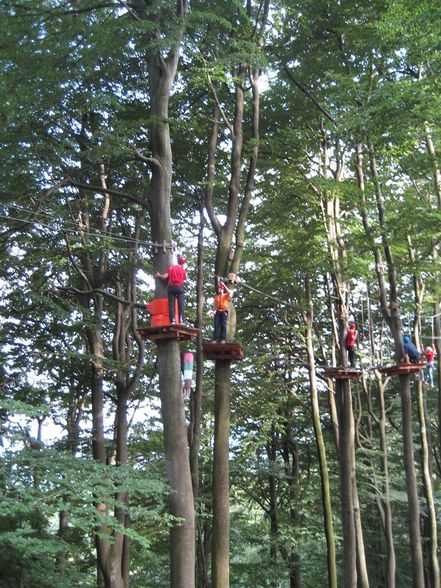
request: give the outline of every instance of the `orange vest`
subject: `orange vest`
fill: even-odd
[[[214,298],[214,306],[216,311],[228,311],[229,307],[229,303],[231,299],[231,296],[227,293],[223,293],[221,294],[216,294]]]

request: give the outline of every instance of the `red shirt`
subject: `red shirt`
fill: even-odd
[[[433,362],[434,358],[436,354],[436,351],[434,350],[430,351],[426,351],[425,354],[426,357],[428,362]]]
[[[346,342],[345,340],[346,345],[351,347],[356,345],[355,344],[357,340],[358,334],[358,332],[354,329],[349,329],[346,336]]]
[[[186,278],[187,273],[185,269],[180,265],[175,265],[168,268],[168,285],[182,286]]]

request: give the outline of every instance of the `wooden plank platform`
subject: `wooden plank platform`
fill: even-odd
[[[346,368],[342,366],[338,366],[336,367],[324,367],[324,373],[326,377],[335,379],[344,380],[348,380],[357,379],[362,376],[362,369],[350,367]]]
[[[203,347],[203,353],[204,359],[211,360],[239,361],[244,358],[244,353],[243,349],[241,345],[236,343],[204,343],[202,347]]]
[[[156,340],[163,340],[172,339],[180,341],[181,340],[189,340],[197,336],[199,329],[178,323],[176,324],[171,324],[151,327],[139,327],[137,330],[142,339]]]
[[[379,366],[375,368],[381,373],[391,376],[396,375],[403,375],[418,372],[426,367],[426,363],[417,363],[419,364],[411,363],[401,363],[396,365],[384,366]]]

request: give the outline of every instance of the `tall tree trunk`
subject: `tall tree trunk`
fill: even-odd
[[[271,568],[275,573],[278,567],[278,532],[279,528],[278,521],[278,507],[277,478],[275,474],[275,467],[277,459],[277,442],[275,426],[272,425],[269,439],[266,444],[266,451],[269,463],[268,482],[268,489],[269,503],[268,514],[270,521],[270,554]],[[277,587],[277,579],[273,578],[270,582],[271,587]]]
[[[358,501],[355,467],[355,431],[352,407],[352,394],[349,380],[336,379],[336,403],[339,433],[339,454],[341,505],[343,536],[344,584],[349,587],[357,585],[357,563],[359,575],[358,581],[361,586],[368,587],[368,582],[360,515],[357,511]],[[338,341],[339,357],[339,364],[346,368],[348,367],[348,355],[345,344],[349,313],[349,290],[347,280],[347,250],[340,224],[341,214],[338,195],[323,193],[314,188],[319,193],[323,219],[332,266],[333,297],[335,308],[335,324],[333,328]],[[329,148],[326,130],[321,127],[321,150],[322,174],[326,180],[329,176]],[[335,179],[341,180],[341,168]]]
[[[197,312],[196,327],[200,329],[196,341],[197,345],[195,367],[196,365],[195,388],[191,391],[190,402],[190,420],[188,429],[190,464],[195,508],[197,512],[199,489],[199,461],[201,420],[203,385],[203,363],[202,334],[204,301],[203,282],[203,244],[204,220],[203,204],[200,209],[200,223],[198,237],[197,262]],[[196,534],[197,545],[196,558],[197,580],[201,588],[208,586],[208,582],[206,525],[204,521],[197,523]]]
[[[437,209],[441,211],[441,169],[438,163],[438,155],[434,144],[430,127],[426,123],[425,128],[425,136],[426,148],[431,160],[432,166],[432,176]],[[435,293],[433,324],[433,330],[434,340],[431,345],[435,345],[438,358],[441,358],[441,306],[438,293]],[[436,380],[438,392],[438,422],[441,422],[441,361],[438,359],[436,366],[436,370],[437,376]],[[434,261],[439,258],[438,249],[439,246],[437,241],[434,241],[432,248],[432,256]],[[438,455],[441,456],[441,427],[438,427]]]
[[[326,450],[321,427],[318,396],[316,383],[315,360],[312,335],[313,315],[313,304],[309,279],[305,280],[305,290],[307,294],[308,306],[308,314],[304,315],[304,320],[306,328],[306,341],[308,361],[311,401],[311,409],[319,463],[321,483],[324,523],[327,548],[328,588],[337,588],[337,575],[335,543],[333,526],[331,496],[329,482],[329,475],[327,461]]]
[[[388,449],[386,429],[386,413],[384,397],[385,388],[380,377],[377,377],[379,408],[380,413],[378,421],[379,433],[379,442],[382,458],[382,470],[384,481],[381,498],[383,517],[383,527],[386,544],[387,561],[386,568],[387,588],[395,588],[396,582],[396,560],[393,536],[393,528],[392,523],[393,519],[390,500],[390,483],[388,461]]]
[[[290,506],[289,511],[292,527],[296,528],[299,524],[298,496],[299,492],[299,470],[298,445],[295,441],[292,434],[292,410],[288,403],[289,410],[286,411],[285,432],[282,447],[285,474],[288,487],[288,493]],[[291,588],[301,588],[301,572],[299,551],[298,547],[287,548],[282,541],[279,546],[282,555],[289,570],[290,584]]]
[[[93,357],[92,362],[92,453],[95,460],[103,466],[106,462],[106,456],[104,430],[104,394],[103,390],[104,358],[103,345],[101,336],[101,332],[99,328],[92,329],[88,327],[87,332],[89,351]],[[104,525],[100,525],[96,530],[95,537],[95,542],[97,558],[98,584],[108,587],[111,587],[111,575],[109,567],[109,562],[110,544],[106,537],[107,533],[107,529]],[[108,511],[105,503],[101,502],[97,504],[97,509],[101,514],[106,515]]]
[[[340,432],[339,457],[340,467],[341,502],[344,554],[344,586],[348,588],[357,586],[356,545],[356,537],[354,515],[353,492],[353,485],[355,481],[355,473],[353,457],[354,429],[352,407],[352,396],[348,380],[337,380],[336,390]]]
[[[415,464],[413,454],[413,445],[412,410],[409,375],[400,375],[400,382],[402,409],[403,451],[409,509],[409,531],[412,561],[412,571],[414,588],[424,588],[424,570],[420,526],[420,514]],[[396,361],[399,362],[403,356],[401,321],[399,311],[396,270],[391,249],[385,227],[385,214],[384,205],[373,146],[370,143],[369,148],[371,174],[374,183],[383,247],[385,254],[389,283],[389,311],[386,305],[386,290],[383,276],[381,271],[378,272],[380,284],[380,298],[384,317],[390,328],[394,340]]]
[[[423,484],[426,502],[426,513],[424,516],[427,522],[424,526],[428,541],[427,557],[433,586],[440,586],[440,574],[438,558],[438,549],[437,524],[433,494],[432,471],[430,444],[430,429],[427,425],[423,394],[423,372],[421,371],[416,383],[418,402],[418,413],[420,429]],[[424,284],[416,264],[416,255],[412,243],[411,237],[408,235],[408,246],[409,256],[413,271],[414,293],[416,313],[414,333],[416,342],[420,340],[420,311],[422,304],[424,289]]]
[[[386,269],[388,277],[388,288],[385,279],[381,253],[379,247],[376,243],[368,218],[364,187],[364,180],[361,145],[357,145],[357,174],[362,197],[361,202],[361,212],[366,233],[370,241],[375,258],[381,310],[384,318],[390,329],[394,342],[396,362],[400,362],[404,354],[402,335],[402,328],[399,307],[398,292],[396,270],[385,224],[385,212],[380,180],[377,169],[377,164],[373,145],[369,143],[369,158],[371,175],[374,185],[382,245],[386,261]],[[415,466],[413,455],[412,420],[412,411],[409,378],[409,374],[399,376],[402,407],[403,457],[405,470],[409,512],[409,532],[413,582],[415,588],[424,588],[424,570],[422,552],[420,525],[420,515]]]
[[[424,588],[425,584],[424,579],[424,570],[421,541],[420,526],[420,514],[414,458],[412,408],[411,395],[409,381],[409,376],[400,376],[400,381],[402,412],[403,448],[403,458],[406,477],[408,501],[409,505],[408,514],[410,543],[410,547],[412,555],[412,566],[413,582],[414,588]]]
[[[230,389],[231,365],[230,361],[217,360],[215,371],[215,421],[214,444],[213,477],[213,530],[212,553],[212,588],[226,588],[230,585],[229,578],[229,523],[230,519],[229,502],[229,446],[230,424]]]
[[[427,508],[428,530],[428,537],[429,541],[428,554],[431,583],[431,586],[440,586],[440,573],[438,555],[437,520],[434,499],[430,448],[429,437],[429,425],[426,418],[426,413],[423,392],[423,384],[421,379],[417,382],[418,398],[418,413],[420,428],[422,463],[423,478],[425,495]]]
[[[171,563],[170,584],[171,588],[189,588],[194,586],[195,544],[195,529],[193,497],[188,454],[187,433],[185,425],[184,404],[181,386],[179,342],[171,341],[158,341],[158,359],[157,364],[160,384],[161,404],[161,410],[164,432],[164,442],[167,478],[173,491],[169,498],[170,513],[184,520],[171,528],[170,551]]]
[[[173,491],[169,499],[170,513],[183,519],[182,523],[172,527],[170,535],[170,584],[172,588],[193,588],[195,584],[195,517],[193,493],[188,450],[188,442],[181,385],[181,365],[179,343],[174,340],[158,341],[157,356],[167,478]],[[150,98],[150,143],[151,157],[147,159],[151,169],[151,178],[148,195],[152,239],[154,243],[165,243],[165,249],[157,248],[154,255],[154,269],[163,273],[171,262],[172,244],[170,206],[172,167],[172,157],[169,122],[169,99],[179,60],[179,46],[183,33],[183,18],[187,11],[187,1],[183,0],[177,4],[175,40],[167,55],[163,56],[158,48],[149,48],[147,56]],[[156,29],[151,40],[155,42],[164,32],[160,30],[161,19],[144,12],[146,6],[141,2],[136,2],[136,9],[140,18],[149,19]],[[166,286],[157,279],[155,294],[158,298],[166,298]]]
[[[236,247],[229,271],[234,274],[238,273],[243,250],[246,221],[253,192],[259,146],[259,122],[260,118],[259,91],[259,83],[260,69],[252,68],[250,77],[252,96],[251,117],[252,121],[250,154],[248,164],[248,170],[242,200],[240,197],[243,160],[245,93],[247,75],[250,71],[249,63],[241,62],[234,73],[234,114],[232,124],[228,121],[217,96],[215,87],[211,85],[214,101],[214,121],[209,143],[208,164],[208,179],[205,197],[205,206],[217,239],[215,270],[217,276],[224,276],[228,273],[229,257],[235,234],[236,238]],[[213,535],[212,558],[212,582],[214,588],[229,588],[229,487],[228,456],[229,416],[223,415],[224,423],[215,423],[215,446],[213,487]],[[218,218],[213,201],[216,154],[220,117],[230,130],[231,145],[230,174],[226,215],[224,225]],[[241,19],[245,13],[247,23],[253,31],[252,38],[257,47],[261,47],[269,10],[269,0],[263,0],[259,11],[254,12],[251,3],[247,0],[244,12],[236,16]],[[220,366],[216,365],[215,378],[215,387],[216,395],[222,390],[228,390],[228,411],[229,409],[230,367],[229,363],[222,361]],[[235,332],[235,307],[231,307],[229,320],[227,341],[231,341]],[[215,399],[219,405],[215,415],[222,415],[221,408],[226,410],[225,399]],[[225,429],[228,423],[228,433]],[[216,439],[217,434],[222,438]],[[224,520],[217,519],[225,516]]]

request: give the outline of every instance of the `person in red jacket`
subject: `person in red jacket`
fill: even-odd
[[[224,283],[220,281],[218,286],[217,293],[214,298],[214,310],[213,314],[214,322],[214,342],[226,343],[226,336],[228,315],[230,302],[232,299],[232,293]]]
[[[185,302],[184,289],[183,285],[187,275],[187,271],[183,267],[186,263],[186,259],[180,256],[179,255],[176,265],[169,266],[168,271],[162,274],[156,271],[156,277],[167,281],[168,285],[168,292],[169,314],[170,324],[176,324],[175,313],[175,301],[178,300],[178,322],[183,324],[185,316]]]
[[[427,346],[424,354],[426,359],[427,377],[427,381],[430,386],[434,386],[433,385],[434,360],[436,356],[436,351],[435,347]]]
[[[357,342],[358,336],[358,332],[356,328],[356,323],[351,323],[348,329],[345,341],[345,346],[348,352],[350,365],[351,367],[355,367],[355,347]]]

